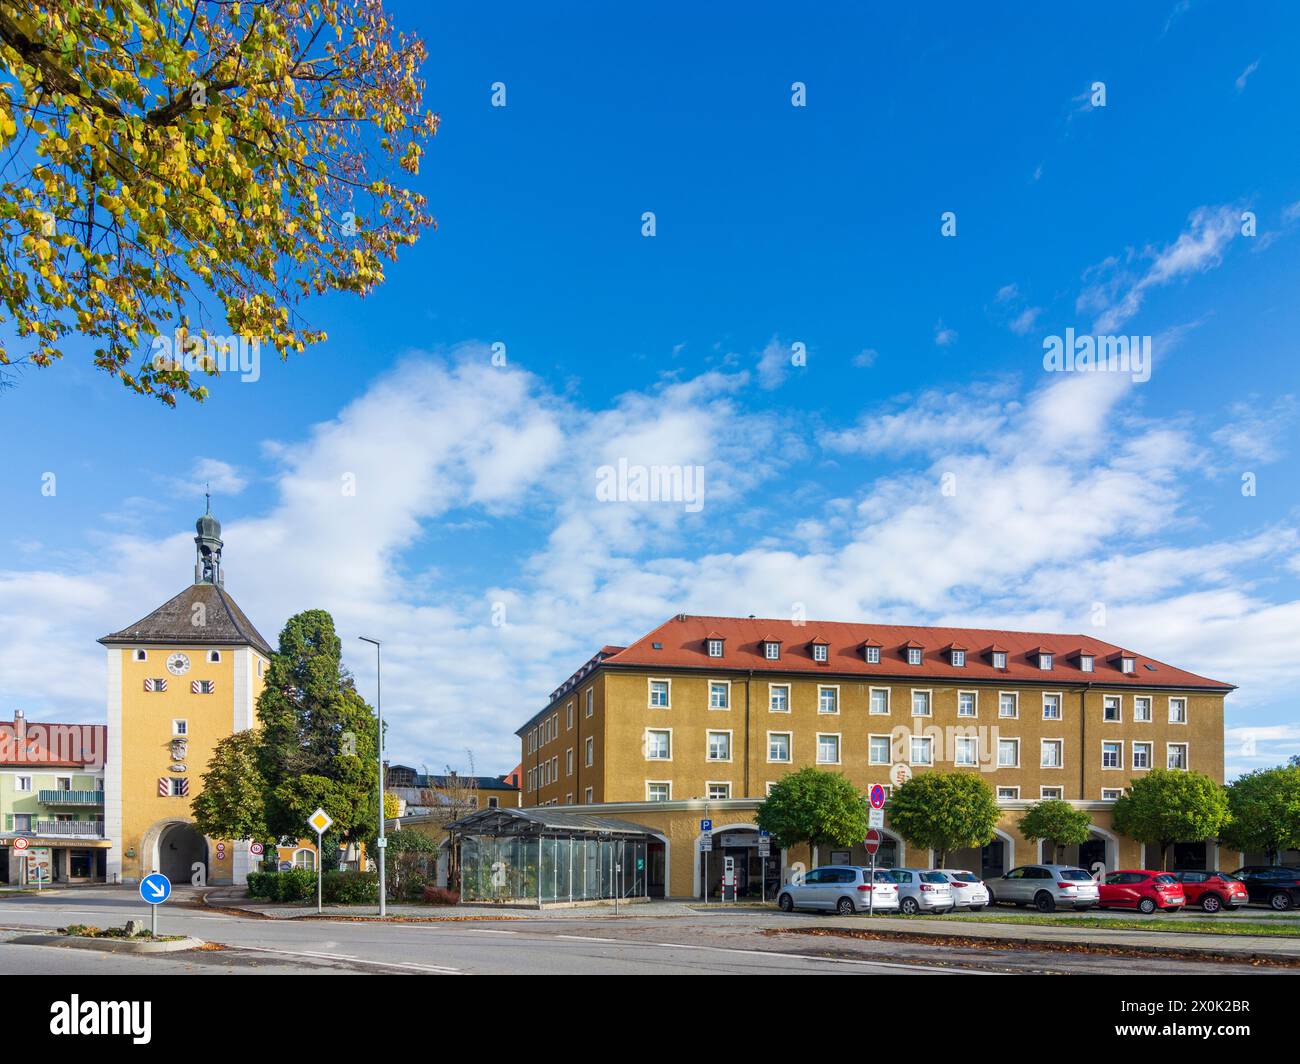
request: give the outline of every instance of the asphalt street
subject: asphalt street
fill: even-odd
[[[170,901],[159,913],[159,933],[191,935],[224,948],[167,955],[124,955],[14,943],[24,931],[76,923],[114,926],[149,914],[133,890],[102,888],[62,892],[44,898],[34,895],[0,896],[0,974],[320,974],[355,973],[447,976],[473,974],[809,974],[972,975],[1085,973],[1278,974],[1286,970],[1168,958],[1143,958],[861,940],[785,933],[782,927],[818,927],[815,913],[793,921],[765,911],[700,913],[689,916],[604,915],[411,923],[308,919],[278,920],[211,912],[196,902]]]

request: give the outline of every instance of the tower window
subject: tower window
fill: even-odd
[[[147,660],[147,652],[142,649],[137,649],[133,651],[133,660],[137,662],[143,662]]]
[[[208,653],[207,659],[209,663],[220,663],[221,659],[221,653],[216,650],[210,650]]]
[[[191,682],[191,693],[196,694],[213,694],[216,690],[216,685],[215,681],[209,680],[195,680]]]

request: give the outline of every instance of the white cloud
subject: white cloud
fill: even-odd
[[[944,347],[949,346],[956,342],[958,338],[957,332],[950,328],[945,327],[942,321],[936,323],[934,330],[934,341],[937,346]]]
[[[1249,400],[1232,404],[1229,410],[1231,419],[1211,434],[1211,440],[1231,459],[1267,463],[1278,460],[1282,455],[1281,441],[1285,433],[1295,422],[1297,408],[1294,396],[1285,395],[1268,402],[1261,396],[1252,396]]]
[[[1249,64],[1235,80],[1235,85],[1237,93],[1242,93],[1246,87],[1248,79],[1258,68],[1260,64],[1260,60],[1255,60]]]

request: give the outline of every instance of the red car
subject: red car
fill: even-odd
[[[1172,873],[1144,870],[1122,870],[1108,874],[1099,885],[1099,907],[1134,908],[1145,914],[1153,913],[1158,909],[1181,909],[1186,900],[1182,885]]]
[[[1246,884],[1231,874],[1218,871],[1186,870],[1173,873],[1181,881],[1188,906],[1198,904],[1206,913],[1215,913],[1223,909],[1234,910],[1247,904],[1249,898]]]

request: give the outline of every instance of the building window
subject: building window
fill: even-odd
[[[998,767],[1019,767],[1019,739],[998,739]]]
[[[1007,666],[1007,656],[1006,652],[996,651],[992,653],[992,663],[994,668],[999,669],[1005,669]]]
[[[1040,799],[1054,799],[1059,800],[1063,798],[1063,788],[1058,786],[1046,787],[1040,787]]]
[[[927,690],[913,690],[911,694],[912,700],[912,716],[931,716],[931,692]]]
[[[768,761],[785,763],[791,761],[791,733],[768,732]]]
[[[723,655],[723,640],[719,639],[709,639],[707,642],[707,648],[708,656],[714,658],[721,658]]]
[[[209,650],[207,660],[210,663],[221,663],[221,653],[216,650]]]
[[[1122,718],[1121,696],[1113,695],[1104,696],[1103,703],[1103,720],[1106,722],[1121,722]]]
[[[814,661],[824,663],[828,661],[828,646],[824,644],[814,643],[812,647]]]
[[[958,766],[971,767],[978,765],[978,745],[977,738],[972,736],[958,736],[955,741],[954,764]]]
[[[592,767],[594,755],[594,737],[587,737],[585,740],[585,749],[584,758],[586,767]]]
[[[1116,741],[1102,742],[1102,769],[1122,769],[1122,755],[1123,743]]]
[[[1186,743],[1170,743],[1167,747],[1167,768],[1173,770],[1186,770],[1188,766],[1188,748]]]
[[[707,759],[711,761],[731,761],[731,733],[727,731],[709,731],[707,735]]]
[[[573,748],[568,748],[566,751],[566,776],[572,776],[574,772],[574,752]]]
[[[1039,653],[1039,668],[1043,671],[1051,671],[1053,666],[1053,654],[1049,653]]]
[[[1085,654],[1079,656],[1079,665],[1080,671],[1090,673],[1094,671],[1094,656]]]
[[[779,660],[780,654],[780,642],[768,641],[764,643],[764,655],[767,660]]]
[[[594,709],[594,689],[590,688],[586,691],[585,698],[585,716],[589,718],[593,715]]]
[[[32,832],[32,814],[13,814],[13,831],[17,833]]]
[[[1148,696],[1134,696],[1133,718],[1135,722],[1152,722],[1152,699]]]
[[[709,685],[709,709],[724,710],[729,709],[729,682],[711,681]]]
[[[999,697],[999,718],[1018,718],[1018,694],[1015,692],[1000,692]]]
[[[958,704],[957,715],[960,717],[967,717],[972,718],[977,717],[977,692],[971,691],[958,691]]]
[[[775,685],[769,685],[769,712],[789,713],[790,703],[790,689],[788,685]]]
[[[574,726],[574,712],[575,708],[573,703],[569,703],[566,708],[566,730],[572,730]]]
[[[1171,697],[1169,700],[1169,722],[1172,724],[1187,724],[1187,703],[1185,698],[1177,697]]]
[[[835,714],[839,713],[838,700],[838,687],[818,687],[818,713],[823,714]]]
[[[650,760],[671,760],[671,731],[647,729],[646,734],[646,758]]]
[[[881,647],[869,645],[864,648],[865,659],[868,664],[880,664],[880,655]]]
[[[257,673],[258,677],[262,677],[265,663],[260,657],[257,661]]]
[[[167,779],[167,795],[175,797],[183,797],[188,795],[188,779],[181,777],[171,777]]]
[[[1046,768],[1063,768],[1063,741],[1058,739],[1043,739],[1041,743],[1041,755],[1040,766]]]
[[[888,688],[871,688],[869,696],[870,713],[876,715],[890,715],[890,693]]]
[[[174,719],[172,722],[172,732],[174,737],[184,737],[188,735],[188,724],[186,719]]]
[[[1151,756],[1152,744],[1148,742],[1134,742],[1132,748],[1132,770],[1149,770],[1151,766]]]
[[[819,733],[817,737],[817,764],[840,764],[840,735]]]
[[[499,808],[499,799],[494,796],[489,796],[488,801],[488,808]],[[572,795],[568,795],[570,803],[572,799]]]
[[[145,678],[143,681],[143,688],[144,692],[157,693],[167,692],[167,678]]]
[[[593,800],[593,788],[589,786],[585,790],[585,804],[592,804]]]
[[[216,682],[212,680],[191,680],[191,694],[202,694],[206,695],[215,693],[216,687]]]
[[[909,665],[918,666],[922,663],[922,648],[907,647],[906,650],[906,660]]]
[[[731,796],[731,784],[728,782],[707,783],[707,799],[713,801],[728,800]]]
[[[652,802],[665,802],[671,800],[671,782],[662,782],[648,781],[646,785],[646,800]]]
[[[294,868],[313,870],[315,869],[315,854],[312,850],[304,849],[300,849],[294,852],[292,864]]]
[[[32,777],[25,775],[18,775],[15,781],[15,791],[25,793],[31,792],[33,788]]]
[[[649,708],[670,708],[670,680],[649,680]]]
[[[1121,671],[1126,674],[1130,674],[1135,672],[1135,658],[1125,656],[1120,658],[1121,664]]]
[[[915,765],[932,765],[932,739],[928,737],[921,737],[913,736],[910,741],[910,762]]]
[[[1020,796],[1020,788],[1016,786],[1001,786],[996,788],[996,796],[998,800],[1018,800]]]
[[[133,651],[133,660],[137,662],[143,662],[147,660],[147,652],[142,649],[137,649]]]
[[[1043,699],[1043,720],[1058,720],[1062,719],[1061,694],[1044,694]]]
[[[876,765],[889,765],[891,761],[891,737],[887,735],[869,735],[869,764]]]
[[[951,663],[953,667],[964,667],[965,663],[965,650],[953,648],[951,652]]]
[[[1123,790],[1115,788],[1103,788],[1101,792],[1101,800],[1106,801],[1114,801],[1120,799]]]

